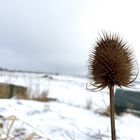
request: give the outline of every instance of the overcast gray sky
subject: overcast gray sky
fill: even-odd
[[[90,49],[94,43],[99,34],[102,30],[116,32],[126,39],[135,51],[136,56],[139,61],[140,33],[140,15],[139,17],[140,10],[139,6],[140,4],[139,0],[0,0],[0,67],[12,69],[23,70],[54,72],[69,74],[87,74],[88,57]]]

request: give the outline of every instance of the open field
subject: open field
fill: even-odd
[[[109,103],[109,99],[108,95],[107,90],[92,92],[86,90],[87,79],[83,77],[79,77],[59,75],[42,73],[38,74],[34,73],[30,73],[10,72],[0,71],[0,83],[7,83],[27,87],[27,93],[30,100],[24,99],[18,99],[14,98],[8,99],[0,99],[0,139],[19,140],[32,140],[36,139],[43,140],[104,140],[110,140],[110,119],[105,112],[107,109]],[[139,140],[140,134],[139,135],[140,125],[140,118],[129,113],[125,113],[120,116],[116,116],[116,131],[118,140]],[[45,98],[50,100],[42,100]]]

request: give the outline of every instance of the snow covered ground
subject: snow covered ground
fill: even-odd
[[[13,83],[11,84],[26,86],[28,89],[28,93],[39,96],[40,94],[44,93],[48,94],[48,97],[57,99],[56,101],[48,102],[41,102],[28,100],[10,99],[0,99],[0,139],[5,138],[8,130],[9,126],[12,126],[8,133],[10,138],[16,140],[28,140],[32,139],[47,140],[111,140],[110,133],[110,117],[100,114],[106,110],[109,103],[109,98],[107,90],[93,92],[86,90],[86,85],[88,81],[86,78],[82,77],[67,76],[42,73],[28,73],[14,72],[10,72],[0,71],[0,82],[3,83]],[[118,140],[140,140],[140,135],[139,131],[140,129],[140,118],[128,113],[121,116],[116,116],[116,131]]]

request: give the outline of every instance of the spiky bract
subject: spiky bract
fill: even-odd
[[[130,51],[129,47],[128,47],[126,42],[123,42],[123,40],[119,38],[119,36],[115,34],[111,34],[103,33],[103,36],[100,36],[100,39],[98,39],[94,47],[91,52],[89,60],[89,72],[90,80],[91,84],[100,89],[107,87],[112,86],[118,85],[120,87],[124,86],[128,86],[133,80],[134,73],[133,72],[134,68],[133,61],[134,60],[133,57],[132,51]]]

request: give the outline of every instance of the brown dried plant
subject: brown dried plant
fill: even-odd
[[[133,53],[129,48],[126,42],[125,42],[116,34],[111,34],[103,33],[103,36],[100,36],[91,52],[89,60],[89,72],[90,84],[98,88],[98,89],[102,89],[106,87],[114,86],[116,85],[120,87],[126,86],[126,87],[131,85],[132,82],[136,79],[137,75],[136,71],[135,70]]]
[[[116,140],[115,128],[114,103],[114,86],[125,87],[130,86],[131,84],[136,78],[138,74],[135,70],[133,53],[129,48],[126,42],[125,42],[116,34],[108,34],[103,32],[103,34],[96,42],[94,47],[91,52],[89,59],[89,74],[90,84],[98,89],[102,89],[106,87],[110,88],[109,89],[110,95],[110,107],[111,127],[111,132],[112,140]]]

